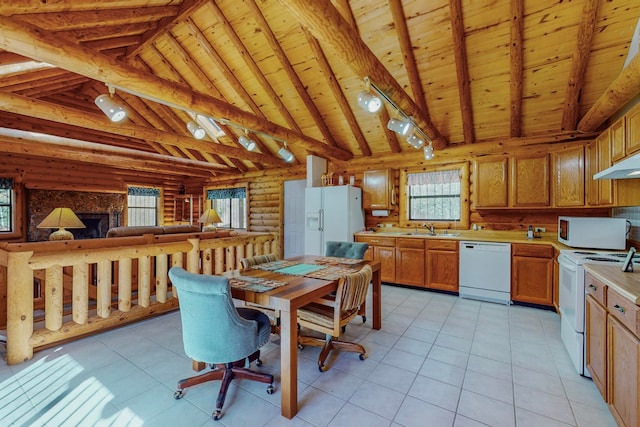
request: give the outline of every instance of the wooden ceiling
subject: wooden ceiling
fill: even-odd
[[[570,139],[581,133],[597,131],[623,104],[637,94],[638,67],[623,69],[640,12],[639,0],[332,0],[52,0],[46,1],[14,0],[0,3],[0,151],[97,163],[130,159],[129,168],[188,171],[215,175],[287,167],[277,154],[284,141],[301,164],[308,153],[339,160],[393,153],[422,154],[385,127],[388,119],[399,114],[389,103],[380,114],[369,114],[355,102],[367,76],[432,139],[435,149],[486,142],[523,141],[533,138]],[[95,96],[109,92],[107,85],[115,88],[114,99],[129,112],[125,122],[111,123],[94,104]],[[205,140],[194,139],[185,126],[195,113],[216,119],[226,135],[217,137],[211,128]],[[258,144],[255,152],[247,152],[236,140],[245,133]],[[620,81],[626,77],[634,82],[630,85]]]

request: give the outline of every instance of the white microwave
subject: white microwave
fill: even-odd
[[[626,248],[627,221],[623,218],[593,217],[576,217],[560,216],[558,219],[558,241],[570,247],[581,248],[623,250]]]

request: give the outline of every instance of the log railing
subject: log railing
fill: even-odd
[[[35,350],[163,313],[178,308],[177,296],[172,290],[167,274],[170,266],[181,266],[190,271],[206,274],[220,274],[240,267],[239,262],[242,257],[278,252],[276,235],[268,233],[241,233],[228,237],[216,237],[214,233],[189,234],[161,235],[68,241],[0,244],[0,313],[6,313],[7,350],[6,357],[7,364],[17,364],[31,359]]]

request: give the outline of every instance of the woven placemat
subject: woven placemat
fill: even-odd
[[[287,284],[286,282],[271,280],[263,278],[247,276],[236,276],[229,278],[229,283],[232,288],[250,291],[259,293],[269,291],[275,288],[283,286]]]
[[[319,270],[325,269],[327,267],[323,265],[307,264],[300,264],[274,270],[275,272],[283,274],[288,274],[292,275],[305,276],[312,272]]]

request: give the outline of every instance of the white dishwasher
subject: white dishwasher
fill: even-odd
[[[501,303],[510,304],[511,262],[511,245],[507,243],[461,241],[459,253],[459,297],[464,298],[469,298]]]

